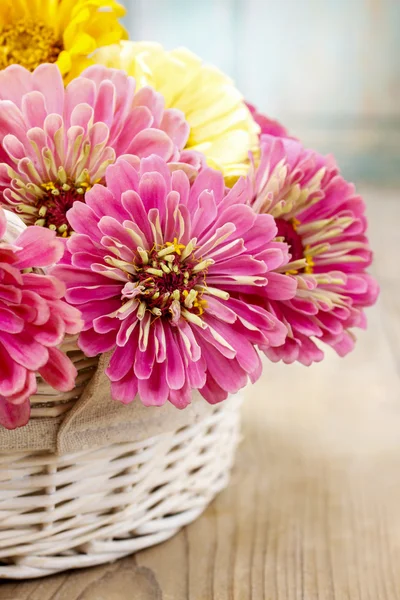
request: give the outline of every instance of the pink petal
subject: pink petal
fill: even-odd
[[[13,395],[22,391],[24,387],[26,379],[26,369],[22,366],[13,361],[9,354],[5,350],[1,343],[0,345],[0,361],[1,367],[0,390],[0,395],[8,397]]]
[[[175,407],[179,409],[183,409],[187,407],[191,403],[192,397],[192,391],[189,385],[187,384],[181,388],[177,390],[171,388],[169,395],[169,400]]]
[[[6,215],[3,209],[0,206],[0,240],[3,239],[4,236],[6,232],[7,226],[7,220]]]
[[[74,388],[77,371],[75,367],[67,356],[57,348],[49,348],[49,361],[38,370],[43,379],[50,385],[56,389],[64,392],[72,390]]]
[[[29,399],[25,400],[22,404],[16,405],[9,402],[2,396],[0,394],[0,425],[9,430],[24,426],[28,423],[30,416],[30,403]]]
[[[59,68],[54,64],[42,64],[32,73],[32,82],[34,89],[36,89],[44,95],[46,99],[46,107],[49,114],[53,113],[62,114],[64,103],[64,84]]]
[[[247,375],[239,366],[235,359],[228,359],[222,356],[220,352],[212,346],[206,343],[202,343],[202,352],[207,362],[208,371],[222,389],[230,393],[235,393],[246,385],[247,381]]]
[[[167,160],[169,160],[173,155],[174,146],[167,134],[162,131],[154,129],[145,129],[136,135],[126,152],[126,153],[138,155],[142,158],[155,154]]]
[[[122,193],[128,190],[138,191],[139,183],[139,176],[137,170],[124,158],[120,157],[115,164],[108,166],[106,174],[107,187],[109,191],[108,194],[112,193],[115,198],[121,197]],[[86,197],[91,195],[95,196],[94,192],[89,192]]]
[[[96,333],[91,329],[87,331],[83,331],[79,336],[78,345],[87,356],[92,357],[96,356],[99,354],[107,352],[116,347],[116,335],[114,330],[106,334],[100,335]]]
[[[97,220],[93,211],[88,205],[83,202],[75,202],[72,208],[67,213],[68,221],[75,232],[81,233],[89,236],[94,241],[99,242],[101,238],[101,235],[98,229]]]
[[[37,382],[36,377],[34,372],[29,371],[25,371],[25,381],[22,389],[7,397],[8,402],[18,405],[24,402],[37,392]]]
[[[114,281],[104,277],[102,279],[102,284],[94,286],[78,287],[68,289],[65,296],[66,300],[71,303],[81,305],[94,299],[99,300],[108,300],[120,295],[122,290],[123,285],[115,285],[109,282]]]
[[[195,362],[189,362],[187,369],[187,380],[192,389],[202,389],[206,382],[206,361],[202,358]]]
[[[48,321],[46,322],[45,327],[37,327],[39,328],[32,327],[26,328],[34,338],[38,342],[44,346],[49,347],[56,346],[62,343],[65,333],[65,322],[61,315],[58,314],[57,311],[53,311]]]
[[[61,258],[64,252],[64,247],[62,242],[56,238],[55,232],[43,227],[32,226],[25,229],[18,238],[15,243],[23,249],[18,254],[19,259],[17,265],[19,269],[23,269],[33,267],[47,267],[57,263]]]
[[[166,132],[178,149],[183,149],[187,142],[189,136],[190,128],[183,113],[179,110],[175,109],[166,109],[159,128]]]
[[[126,404],[133,402],[137,395],[138,391],[138,379],[134,374],[132,368],[120,381],[115,381],[111,383],[111,388],[112,398]]]
[[[217,383],[211,375],[210,373],[207,373],[207,380],[204,386],[200,390],[200,392],[207,401],[211,404],[216,404],[224,400],[228,397],[228,392],[226,391],[219,385]]]
[[[145,173],[142,177],[139,186],[139,195],[147,212],[153,208],[157,208],[162,216],[165,212],[165,200],[167,191],[166,188],[165,181],[161,174],[155,172],[151,173]]]
[[[21,107],[22,99],[25,94],[33,90],[33,75],[26,69],[19,65],[12,65],[9,67],[0,71],[0,99],[4,99],[9,100],[16,104],[19,107]]]
[[[44,122],[48,113],[46,109],[46,105],[45,96],[38,91],[32,91],[24,96],[22,100],[22,112],[29,128],[36,127],[43,127]]]
[[[179,390],[184,386],[185,380],[185,369],[180,351],[180,347],[176,340],[176,337],[173,333],[171,327],[165,327],[166,343],[168,349],[167,358],[166,380],[170,389],[175,390]]]
[[[24,326],[24,321],[13,311],[6,308],[2,308],[0,303],[0,330],[7,331],[8,333],[15,334],[19,333],[23,330]]]
[[[49,354],[47,349],[40,344],[29,338],[28,337],[16,336],[11,335],[5,332],[0,332],[0,341],[12,358],[14,360],[20,365],[32,371],[37,371],[47,362]]]
[[[138,393],[143,404],[147,406],[161,406],[168,400],[169,390],[166,378],[166,368],[165,363],[159,363],[155,362],[151,376],[147,379],[138,380]]]
[[[268,273],[267,276],[268,283],[265,289],[265,292],[268,298],[272,300],[287,300],[293,298],[296,292],[297,286],[296,278],[291,276],[286,275],[277,273]]]
[[[130,343],[123,347],[118,347],[115,349],[110,361],[109,365],[105,371],[111,382],[119,381],[125,377],[132,368],[136,351],[136,347],[134,343]]]

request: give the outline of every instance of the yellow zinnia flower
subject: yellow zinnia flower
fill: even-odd
[[[125,14],[125,9],[114,0],[0,0],[0,70],[12,64],[20,64],[32,71],[43,62],[57,63],[64,77],[69,79],[76,75],[92,62],[87,56],[103,45],[118,43],[121,38],[127,38],[126,32],[117,19]]]
[[[256,150],[258,146],[258,128],[244,102],[242,96],[227,76],[213,66],[204,64],[201,59],[186,49],[180,48],[167,52],[159,44],[144,42],[123,42],[119,44],[100,49],[95,55],[94,60],[107,66],[123,69],[136,79],[138,87],[149,85],[164,96],[166,107],[180,109],[184,114],[191,128],[187,148],[203,152],[206,156],[208,164],[222,170],[228,184],[232,184],[238,177],[247,173],[249,150]]]

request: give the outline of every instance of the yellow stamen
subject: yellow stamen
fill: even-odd
[[[167,242],[166,245],[168,247],[172,247],[175,249],[173,250],[177,255],[181,256],[182,252],[180,251],[185,250],[186,246],[183,244],[178,243],[178,239],[175,237],[173,241],[174,242]]]
[[[42,184],[41,183],[41,187],[46,191],[54,191],[52,190],[56,189],[55,184],[52,182],[47,182]]]
[[[204,309],[206,309],[208,305],[207,301],[203,299],[199,298],[198,297],[194,303],[193,302],[193,307],[197,309],[200,316],[204,313]]]
[[[23,18],[15,22],[8,24],[0,29],[0,69],[3,69],[12,64],[20,64],[29,70],[33,71],[36,67],[43,63],[53,63],[57,61],[59,55],[63,48],[62,42],[58,37],[54,28],[39,20]]]
[[[307,256],[305,257],[306,259],[307,265],[304,269],[304,272],[307,274],[312,274],[314,269],[315,264],[311,256]]]
[[[297,219],[294,216],[290,221],[292,226],[295,232],[296,230],[297,232],[297,228],[300,226],[301,222]]]
[[[312,256],[310,253],[310,247],[311,246],[307,245],[304,250],[305,250],[305,255],[304,257],[306,261],[307,265],[304,269],[305,274],[312,274],[314,269],[315,264]]]

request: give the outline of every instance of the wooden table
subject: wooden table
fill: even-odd
[[[248,391],[244,414],[244,437],[231,484],[197,521],[168,542],[113,564],[26,583],[5,583],[0,586],[0,600],[387,600],[400,599],[400,384],[400,192],[367,190],[366,194],[371,222],[371,236],[376,252],[375,270],[381,282],[382,292],[378,305],[369,312],[369,331],[360,333],[357,350],[344,361],[330,352],[325,362],[308,369],[300,366],[266,365],[262,379]]]

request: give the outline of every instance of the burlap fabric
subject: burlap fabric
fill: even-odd
[[[0,452],[48,451],[61,455],[100,447],[120,442],[139,441],[194,423],[211,412],[212,408],[195,390],[193,395],[192,404],[184,410],[177,409],[169,403],[161,407],[144,407],[138,399],[127,406],[111,399],[110,383],[104,372],[110,357],[105,355],[100,358],[98,368],[82,396],[67,414],[57,418],[34,418],[25,427],[11,431],[0,427]]]

